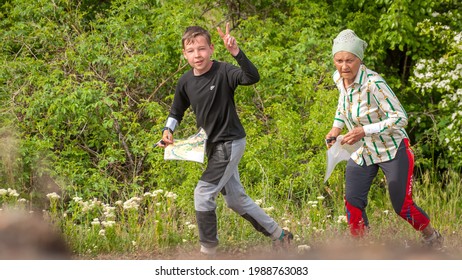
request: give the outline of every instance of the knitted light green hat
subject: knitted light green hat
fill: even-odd
[[[341,31],[333,41],[332,55],[336,55],[334,54],[341,51],[346,51],[351,53],[355,55],[363,61],[364,55],[364,51],[367,47],[367,43],[358,37],[355,32],[349,29],[345,30]]]

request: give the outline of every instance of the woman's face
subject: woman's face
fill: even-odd
[[[349,52],[343,51],[337,52],[334,56],[334,63],[336,68],[340,74],[346,82],[346,85],[349,85],[353,83],[361,65],[361,60],[355,55]]]

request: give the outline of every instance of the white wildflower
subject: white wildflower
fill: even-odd
[[[325,197],[321,195],[316,198],[319,200],[324,200],[325,198]]]
[[[264,208],[262,209],[266,212],[271,212],[275,209],[274,208],[272,205],[271,207]]]
[[[100,223],[106,228],[110,228],[114,226],[116,222],[114,221],[104,221]]]
[[[151,196],[154,197],[155,197],[160,194],[164,192],[162,189],[157,190],[153,191]]]
[[[103,229],[101,229],[98,234],[102,236],[105,236],[106,231]]]
[[[170,198],[176,199],[177,197],[177,195],[175,193],[171,192],[167,192],[165,195],[165,197]]]
[[[53,192],[46,195],[46,198],[47,196],[50,200],[54,199],[58,199],[61,197],[55,192]]]
[[[306,252],[307,251],[311,250],[311,247],[308,245],[299,245],[297,248],[298,253]]]
[[[104,208],[104,212],[103,215],[107,218],[115,218],[115,209],[117,208],[108,205],[104,205],[103,208]]]
[[[126,209],[138,209],[140,200],[141,199],[137,197],[133,197],[123,203],[123,208]]]
[[[91,208],[89,202],[85,201],[79,201],[79,203],[82,207],[82,212],[89,212],[87,211],[91,210]]]
[[[104,215],[106,218],[115,218],[116,217],[115,213],[111,212],[105,212]]]
[[[337,223],[347,223],[347,217],[343,215],[339,215],[341,216],[338,216]]]
[[[8,194],[11,196],[15,197],[19,196],[19,195],[16,190],[9,188],[8,189]],[[59,199],[59,196],[58,197]]]
[[[258,199],[254,201],[256,202],[255,203],[259,206],[263,203],[263,200],[262,199]]]

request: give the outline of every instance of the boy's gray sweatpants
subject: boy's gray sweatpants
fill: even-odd
[[[243,155],[247,139],[243,138],[242,139],[215,143],[207,143],[207,150],[208,164],[195,189],[194,198],[196,214],[196,218],[198,225],[200,242],[203,247],[214,247],[218,245],[217,228],[216,199],[220,191],[224,196],[227,206],[236,212],[251,223],[257,231],[261,232],[265,235],[277,239],[281,234],[282,230],[275,221],[264,212],[245,192],[239,178],[238,165]]]

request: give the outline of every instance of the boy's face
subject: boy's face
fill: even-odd
[[[209,45],[205,37],[200,35],[194,38],[194,39],[190,41],[185,43],[183,51],[184,56],[187,60],[190,66],[193,67],[195,75],[201,75],[209,71],[212,65],[211,56],[214,50],[213,44]]]

